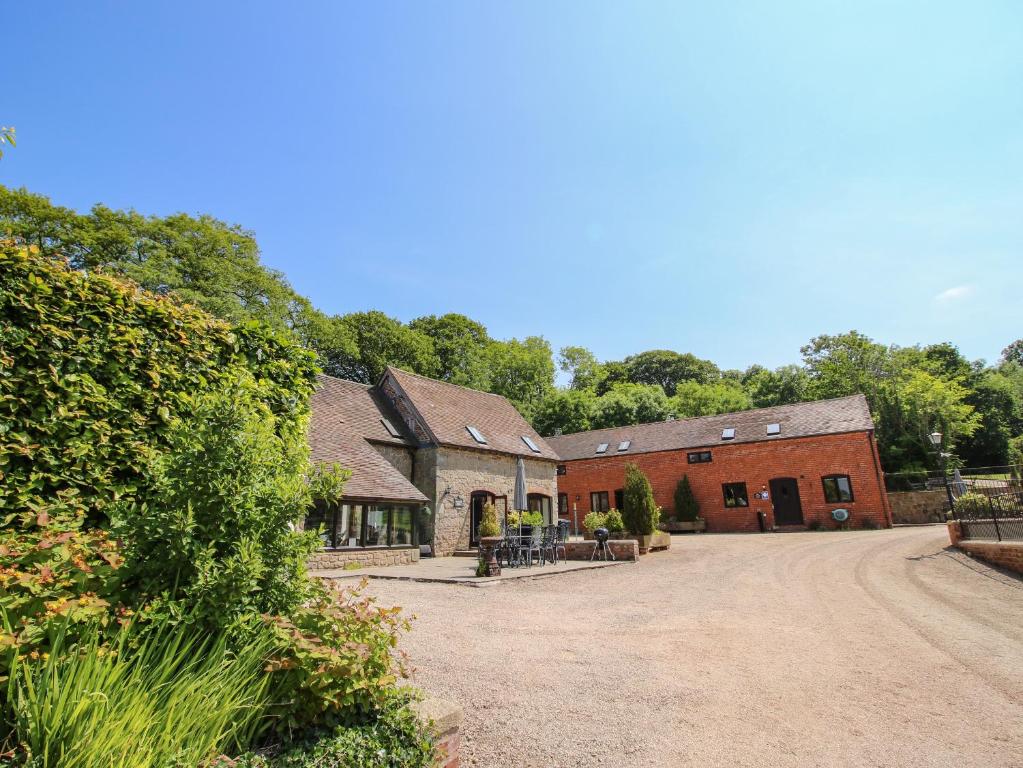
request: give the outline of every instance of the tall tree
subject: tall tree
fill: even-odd
[[[418,318],[409,323],[410,328],[423,334],[432,339],[438,362],[437,377],[444,381],[485,391],[489,386],[489,373],[487,363],[487,350],[491,340],[484,325],[460,314],[450,313],[439,316],[430,315]]]
[[[550,344],[542,337],[530,336],[521,341],[513,338],[506,341],[493,341],[488,347],[487,358],[490,374],[490,391],[504,396],[513,402],[528,419],[548,394],[554,390],[555,368]]]
[[[555,390],[546,396],[535,409],[532,415],[532,425],[541,435],[550,436],[560,430],[564,433],[582,432],[592,428],[595,408],[597,398],[590,390]]]
[[[1023,366],[1023,339],[1019,339],[1009,344],[1002,352],[1002,362],[1013,362]]]
[[[771,370],[759,365],[753,365],[742,375],[741,384],[749,396],[752,406],[758,408],[789,404],[801,402],[808,398],[808,390],[809,378],[805,369],[797,365],[787,365]]]
[[[594,389],[603,377],[602,365],[591,351],[582,346],[568,346],[561,348],[559,354],[559,366],[560,370],[571,375],[570,386],[573,390]]]
[[[431,338],[378,311],[350,313],[339,319],[343,332],[349,334],[354,341],[352,354],[342,352],[329,362],[327,372],[339,377],[368,384],[375,384],[389,365],[427,376],[436,376],[439,366]]]
[[[669,350],[650,350],[626,358],[624,362],[628,369],[630,382],[660,385],[668,396],[674,395],[678,384],[684,381],[694,381],[700,383],[708,383],[720,378],[720,370],[713,362],[698,358],[690,353],[679,353]]]

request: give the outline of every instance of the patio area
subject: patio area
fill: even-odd
[[[514,580],[547,578],[575,572],[633,563],[624,560],[608,561],[562,560],[556,563],[537,564],[531,567],[503,568],[500,576],[478,578],[475,574],[478,559],[471,557],[439,557],[422,559],[415,564],[395,566],[363,568],[348,570],[323,569],[315,572],[318,577],[332,580],[369,578],[373,579],[460,584],[476,587],[487,587]]]

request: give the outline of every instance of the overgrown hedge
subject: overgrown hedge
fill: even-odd
[[[199,398],[228,381],[244,378],[252,380],[251,394],[267,408],[273,431],[286,441],[304,440],[308,397],[314,387],[314,355],[258,323],[232,327],[195,308],[138,289],[134,284],[100,273],[78,272],[56,259],[9,246],[0,248],[0,510],[11,512],[84,510],[90,522],[103,525],[114,502],[147,501],[152,491],[151,457],[166,447],[175,417],[189,415]]]

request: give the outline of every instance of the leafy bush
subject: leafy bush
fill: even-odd
[[[507,520],[508,527],[516,527],[520,524],[524,526],[542,526],[544,523],[543,514],[537,511],[513,511],[508,513]]]
[[[391,695],[373,719],[365,723],[349,726],[341,726],[289,747],[281,754],[271,759],[250,754],[233,761],[214,764],[213,768],[347,768],[357,766],[361,768],[428,768],[435,765],[436,749],[433,736],[407,704],[410,697],[402,694]]]
[[[326,727],[355,722],[370,715],[385,703],[397,679],[408,675],[404,653],[394,654],[400,634],[410,629],[410,624],[399,608],[383,608],[376,605],[374,599],[361,595],[365,580],[357,588],[326,587],[306,606],[293,612],[289,618],[277,617],[270,620],[276,649],[269,666],[277,730],[291,735],[311,726]]]
[[[57,260],[0,244],[0,424],[0,508],[11,512],[40,511],[60,502],[86,511],[89,526],[105,522],[111,505],[133,500],[144,503],[155,499],[152,457],[167,449],[175,419],[188,420],[198,396],[248,372],[252,381],[251,396],[263,404],[270,428],[281,441],[303,443],[315,369],[312,355],[293,342],[255,323],[232,327],[195,308],[140,291],[134,284],[95,272],[78,273]]]
[[[591,533],[598,528],[606,527],[607,521],[607,514],[596,512],[590,512],[583,518],[583,525],[584,529]]]
[[[479,535],[482,537],[492,537],[499,536],[501,531],[496,509],[493,503],[488,502],[484,506],[482,514],[482,518],[479,527]]]
[[[17,656],[6,690],[5,710],[8,742],[16,757],[25,765],[70,768],[109,768],[118,764],[138,768],[164,768],[168,766],[200,766],[223,751],[247,747],[262,726],[268,678],[262,670],[269,647],[266,638],[229,646],[224,632],[212,637],[191,628],[166,623],[148,627],[143,635],[132,624],[119,630],[111,647],[101,642],[98,630],[90,640],[76,646],[68,642],[68,636],[59,631],[46,658]]]
[[[955,499],[954,505],[956,513],[969,517],[979,517],[990,516],[992,512],[999,513],[1013,511],[1014,506],[1011,500],[1003,499],[998,496],[990,496],[978,492],[972,491],[963,494]]]
[[[604,522],[604,526],[612,533],[619,533],[625,530],[625,526],[623,518],[619,510],[612,508],[606,514]]]
[[[685,473],[678,482],[674,494],[674,506],[675,518],[681,522],[691,522],[699,519],[699,504],[693,492],[687,475]]]
[[[74,639],[84,632],[94,634],[112,622],[118,590],[114,572],[122,560],[115,543],[105,531],[82,531],[81,526],[82,515],[63,514],[52,520],[46,510],[35,514],[8,515],[3,519],[4,527],[0,529],[0,681],[8,675],[16,656],[51,652],[50,640],[60,628],[61,635]]]
[[[654,499],[652,488],[647,478],[634,463],[628,463],[625,468],[625,477],[622,512],[625,524],[630,533],[637,535],[650,535],[656,531],[660,515]]]

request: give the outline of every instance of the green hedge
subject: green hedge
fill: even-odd
[[[146,501],[152,490],[151,458],[167,446],[174,417],[187,417],[201,396],[243,376],[255,382],[255,396],[270,412],[274,432],[289,442],[303,438],[315,371],[312,354],[260,324],[231,327],[200,310],[138,289],[134,284],[104,274],[74,271],[58,260],[4,245],[0,251],[0,508],[10,512],[83,510],[92,524],[105,524],[112,504],[129,500]]]

